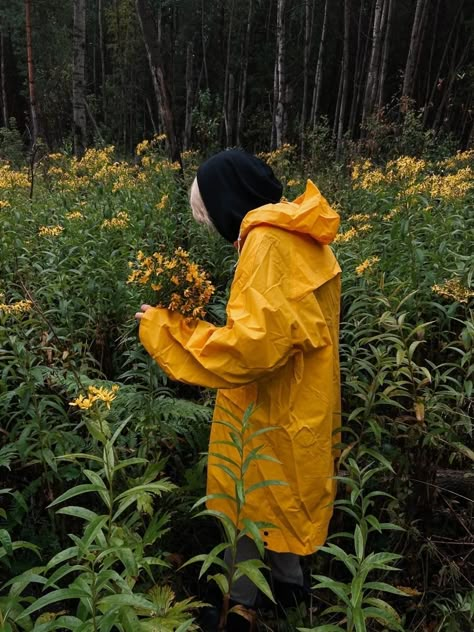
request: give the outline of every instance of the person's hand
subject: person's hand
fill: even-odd
[[[138,320],[141,320],[148,309],[151,309],[151,306],[147,304],[142,304],[140,309],[142,310],[140,311],[135,314],[135,318]]]

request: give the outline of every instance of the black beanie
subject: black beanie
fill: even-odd
[[[258,158],[242,150],[227,150],[214,155],[200,166],[197,173],[197,180],[200,193],[211,220],[218,231],[227,241],[234,243],[238,238],[241,223],[245,215],[251,210],[269,203],[274,203],[280,200],[282,193],[282,186],[273,173],[272,168]]]

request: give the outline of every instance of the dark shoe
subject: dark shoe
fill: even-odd
[[[311,594],[310,590],[305,586],[282,582],[274,580],[273,585],[273,593],[276,601],[279,607],[284,610],[297,606],[302,603],[309,605]]]
[[[200,610],[197,622],[202,632],[217,632],[220,616],[220,609],[214,606],[210,605],[202,608]]]
[[[236,608],[236,610],[228,613],[226,625],[226,632],[251,632],[255,630],[256,612],[253,610],[239,604],[233,604]]]

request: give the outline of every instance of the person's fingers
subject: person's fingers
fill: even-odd
[[[143,317],[146,311],[152,307],[153,306],[151,306],[147,304],[142,304],[140,309],[142,310],[134,315],[137,320],[141,320]]]

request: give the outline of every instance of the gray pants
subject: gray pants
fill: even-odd
[[[292,553],[279,553],[267,550],[265,556],[265,562],[270,568],[273,579],[282,582],[303,586],[303,574],[300,562],[300,557]],[[258,593],[258,588],[245,575],[234,582],[231,591],[231,599],[238,603],[248,607],[254,607]],[[238,541],[237,548],[236,562],[245,561],[251,559],[261,559],[258,550],[254,542],[251,538],[245,536]],[[229,565],[231,562],[231,555],[229,549],[227,549],[224,558],[225,562]]]

